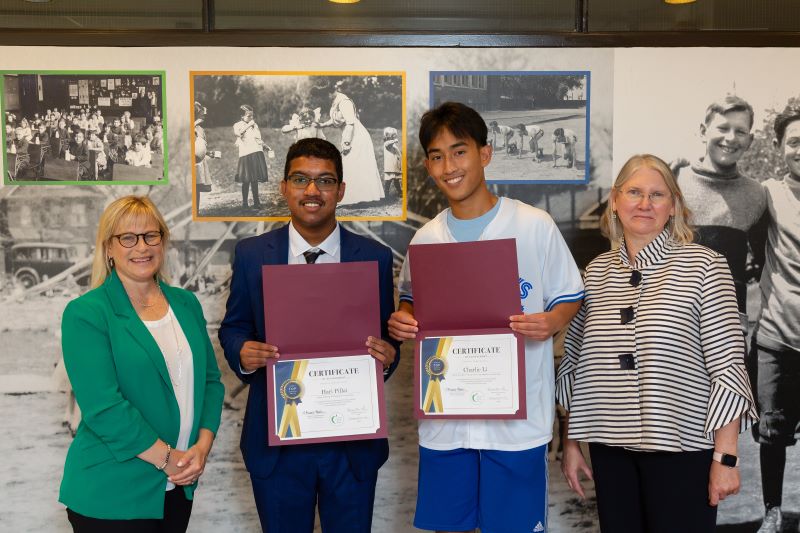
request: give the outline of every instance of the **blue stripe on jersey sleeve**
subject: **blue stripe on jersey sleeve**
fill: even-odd
[[[399,297],[399,301],[406,301],[413,304],[413,297],[410,295],[400,295]]]
[[[582,290],[577,293],[563,295],[559,296],[554,299],[546,306],[545,311],[551,311],[554,306],[561,303],[578,301],[584,298],[584,291]]]

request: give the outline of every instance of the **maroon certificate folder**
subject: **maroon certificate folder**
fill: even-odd
[[[378,271],[376,262],[349,262],[345,263],[297,265],[267,265],[262,268],[266,342],[278,346],[280,358],[267,363],[269,445],[277,445],[380,438],[387,435],[382,365],[369,355],[365,343],[368,336],[381,337]]]
[[[524,339],[509,328],[509,316],[521,313],[516,246],[514,238],[460,243],[409,245],[409,256],[414,302],[414,313],[419,325],[415,350],[415,389],[416,405],[415,414],[417,418],[517,419],[526,417],[525,390]],[[450,341],[437,346],[436,338],[502,334],[516,336],[517,371],[513,381],[517,384],[518,404],[515,411],[502,414],[449,414],[446,409],[435,413],[431,412],[425,388],[454,386],[455,375],[446,373],[447,363],[441,359],[441,346],[450,346]]]

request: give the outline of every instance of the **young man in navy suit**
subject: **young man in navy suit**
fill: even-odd
[[[226,313],[220,328],[219,337],[230,367],[250,388],[241,440],[241,448],[246,466],[250,474],[262,528],[267,533],[311,533],[314,527],[315,507],[318,501],[322,528],[327,533],[370,533],[378,468],[388,459],[387,439],[287,446],[268,446],[266,380],[264,368],[270,358],[280,358],[279,347],[269,344],[270,332],[265,332],[261,272],[261,265],[377,261],[379,272],[382,336],[388,338],[386,323],[393,309],[392,256],[390,249],[372,240],[352,233],[336,223],[335,210],[345,191],[341,154],[333,144],[322,139],[310,138],[298,141],[289,148],[280,189],[288,205],[291,216],[290,224],[262,235],[241,240],[236,247],[231,286]],[[383,364],[386,379],[398,363],[398,344],[370,336],[365,341],[368,352]],[[314,335],[314,324],[308,324],[309,335]],[[343,317],[330,316],[332,321]]]

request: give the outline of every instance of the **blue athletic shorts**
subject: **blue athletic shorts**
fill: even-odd
[[[506,451],[463,449],[440,451],[420,447],[418,495],[414,525],[418,529],[433,530],[464,531],[480,528],[481,533],[544,533],[547,525],[547,444],[536,448],[519,451]]]

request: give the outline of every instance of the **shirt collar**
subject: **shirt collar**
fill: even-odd
[[[318,249],[323,251],[331,257],[338,257],[341,240],[340,225],[337,223],[334,229],[323,242],[316,246],[311,246],[300,234],[294,227],[290,221],[288,230],[289,236],[289,254],[293,257],[303,256],[303,253],[311,249]]]
[[[624,238],[621,241],[619,251],[619,257],[623,266],[639,270],[657,263],[661,261],[672,248],[674,244],[670,237],[670,229],[664,228],[661,233],[639,252],[636,257],[633,265],[630,264]]]
[[[735,165],[732,170],[724,173],[716,171],[705,158],[700,158],[690,166],[695,174],[705,178],[729,180],[739,178],[738,168]]]

